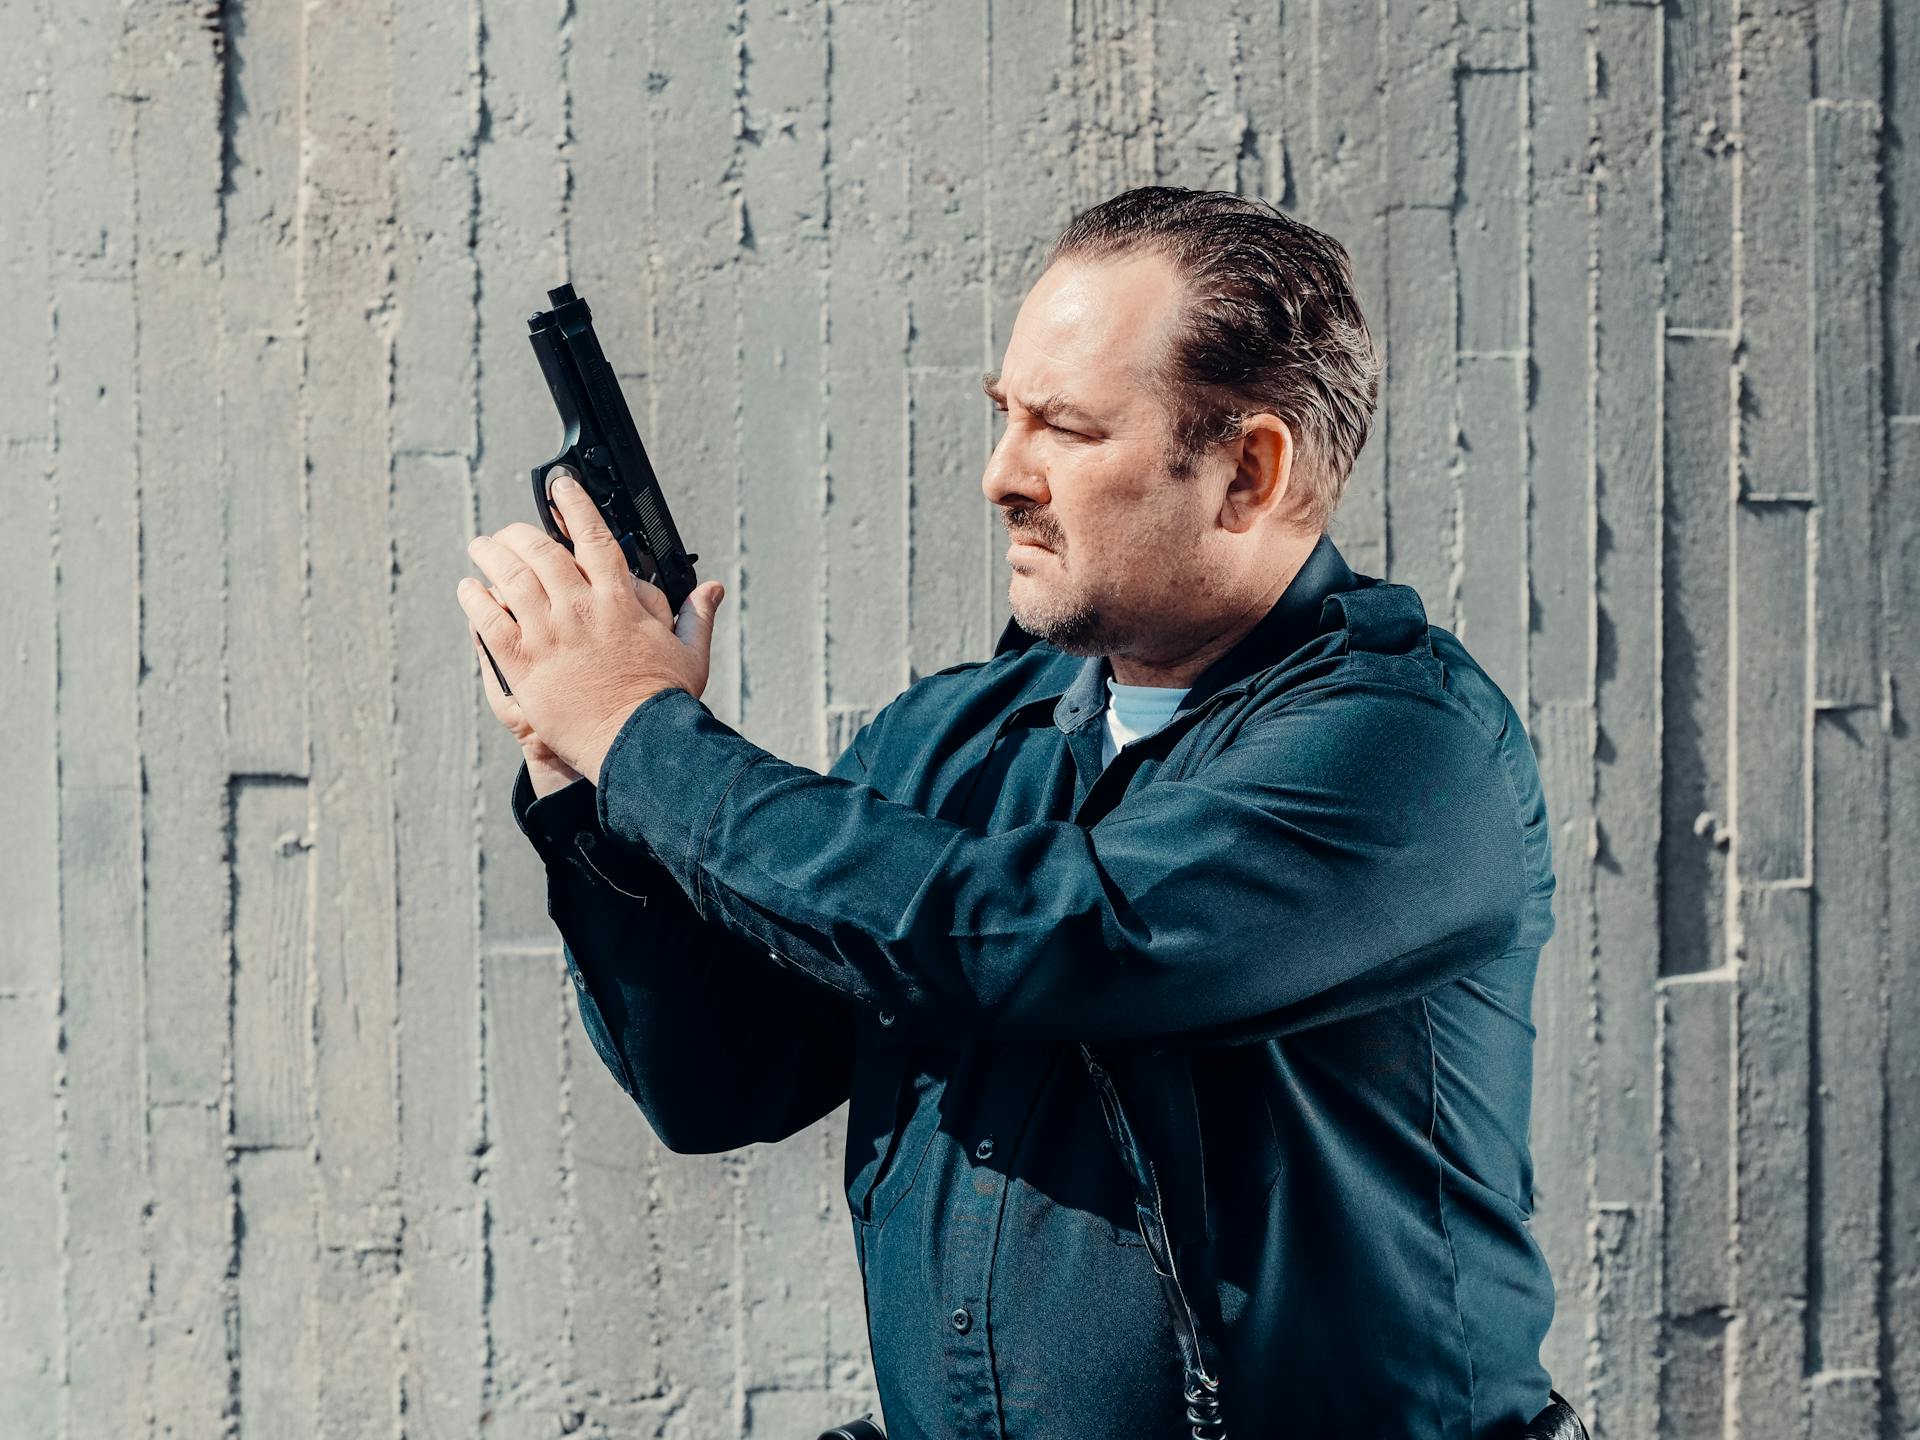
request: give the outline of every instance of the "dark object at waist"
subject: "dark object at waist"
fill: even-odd
[[[1577,1413],[1558,1391],[1550,1391],[1551,1401],[1514,1440],[1590,1440],[1589,1433]],[[867,1415],[822,1432],[817,1440],[887,1440],[884,1432],[872,1420],[870,1411]]]
[[[1550,1391],[1550,1404],[1536,1416],[1516,1440],[1591,1440],[1586,1427],[1576,1412],[1558,1391]]]

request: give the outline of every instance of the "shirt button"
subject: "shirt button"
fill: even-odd
[[[895,1023],[896,1016],[892,1012],[880,1011],[877,1017],[879,1024],[883,1026],[890,1026]]]
[[[994,1141],[990,1135],[981,1139],[976,1146],[975,1151],[976,1157],[983,1160],[989,1158],[994,1152]]]
[[[971,1329],[972,1319],[969,1311],[962,1307],[954,1310],[950,1317],[950,1321],[955,1331],[964,1335]]]

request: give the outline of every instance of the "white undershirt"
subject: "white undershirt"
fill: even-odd
[[[1109,703],[1106,707],[1102,762],[1103,767],[1112,760],[1122,746],[1160,728],[1170,720],[1190,687],[1177,688],[1119,684],[1108,678]]]

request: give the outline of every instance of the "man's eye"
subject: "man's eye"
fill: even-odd
[[[1094,437],[1053,422],[1043,422],[1048,430],[1063,437],[1076,440],[1090,440]],[[1009,415],[1008,407],[1002,404],[993,404],[992,409],[997,418],[1003,420]]]

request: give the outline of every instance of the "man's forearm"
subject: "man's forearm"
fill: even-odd
[[[665,1143],[674,1150],[713,1151],[791,1134],[846,1099],[850,1085],[852,1016],[823,988],[772,963],[763,947],[702,920],[676,882],[643,847],[624,847],[601,833],[593,786],[566,779],[549,799],[534,798],[537,773],[529,756],[511,802],[517,822],[547,863],[548,913],[560,931],[586,1031],[604,1061]]]
[[[700,905],[702,918],[748,936],[872,1015],[893,1014],[951,1035],[975,1030],[1068,1039],[1273,1035],[1401,1003],[1479,968],[1517,943],[1542,944],[1543,911],[1534,890],[1552,879],[1531,868],[1514,788],[1493,738],[1468,709],[1395,674],[1322,687],[1308,699],[1271,707],[1193,773],[1136,787],[1095,825],[1046,819],[987,833],[921,810],[842,773],[824,776],[757,747],[686,691],[670,690],[638,706],[610,752],[596,799],[609,844],[647,849]]]

